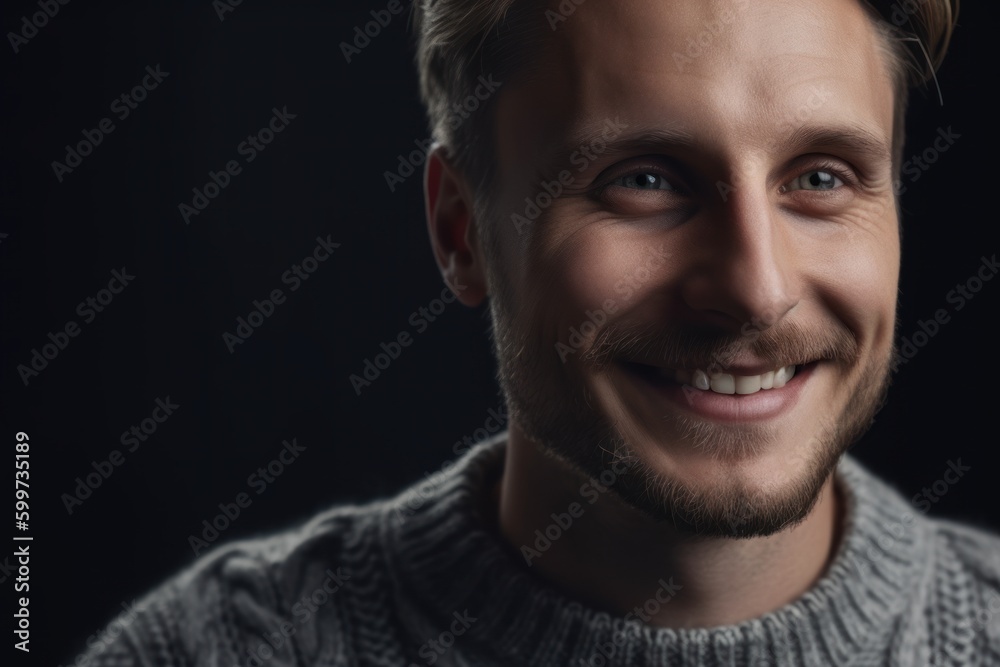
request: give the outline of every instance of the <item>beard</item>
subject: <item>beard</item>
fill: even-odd
[[[611,469],[616,477],[609,489],[625,504],[656,521],[673,525],[680,532],[691,536],[741,538],[772,535],[803,520],[814,507],[827,480],[832,476],[842,455],[867,430],[884,403],[890,383],[895,344],[883,355],[870,355],[862,367],[857,340],[844,325],[816,327],[814,332],[785,320],[751,334],[642,325],[611,320],[571,356],[574,363],[563,363],[541,331],[522,330],[516,325],[544,312],[540,301],[516,308],[507,284],[493,276],[491,293],[492,339],[498,364],[498,377],[511,419],[534,445],[568,469],[595,480]],[[716,368],[747,352],[780,366],[791,360],[832,362],[847,375],[853,368],[856,380],[839,414],[826,416],[811,425],[813,435],[796,450],[806,459],[799,475],[781,487],[764,490],[733,476],[724,484],[706,488],[654,467],[641,453],[635,425],[627,420],[613,421],[609,416],[618,393],[608,381],[591,387],[594,378],[606,378],[619,361],[650,361],[667,368]],[[674,413],[669,418],[679,441],[673,445],[694,448],[724,465],[758,457],[782,434],[776,426],[756,424],[727,424]],[[656,442],[658,447],[671,448],[671,442]]]

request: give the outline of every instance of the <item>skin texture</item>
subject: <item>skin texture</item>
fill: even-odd
[[[477,206],[473,191],[440,148],[431,152],[426,174],[427,214],[432,245],[446,283],[466,285],[457,297],[469,306],[490,299],[500,379],[510,410],[510,440],[503,478],[495,491],[502,536],[521,557],[556,514],[579,502],[583,514],[527,566],[574,596],[618,612],[643,604],[669,576],[683,588],[650,623],[679,627],[704,627],[747,620],[792,601],[817,581],[836,548],[842,510],[832,473],[840,455],[869,424],[887,389],[893,346],[900,248],[891,180],[892,86],[874,28],[855,0],[824,3],[588,0],[555,29],[536,66],[498,93],[495,132],[497,174],[489,204]],[[816,361],[792,405],[774,417],[718,420],[665,400],[633,372],[635,362],[669,368],[738,370]],[[591,503],[580,485],[603,474],[614,481]],[[561,174],[568,171],[555,198],[539,197]]]

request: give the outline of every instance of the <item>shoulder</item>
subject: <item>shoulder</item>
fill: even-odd
[[[864,513],[878,519],[870,525],[876,530],[871,536],[873,547],[865,553],[866,558],[885,553],[900,539],[913,551],[897,551],[895,558],[907,559],[916,558],[926,563],[926,578],[912,583],[922,624],[932,636],[936,652],[929,664],[1000,665],[1000,535],[966,522],[927,516],[918,498],[908,499],[894,486],[851,457],[845,455],[839,469],[854,497],[864,499]]]
[[[978,645],[976,653],[990,656],[1000,664],[1000,535],[970,524],[946,519],[933,519],[929,522],[938,539],[938,570],[942,573],[940,599],[953,608],[962,610],[959,626],[964,630],[972,632]]]
[[[339,506],[325,511],[300,524],[280,532],[222,544],[143,596],[132,608],[126,618],[113,619],[101,636],[106,640],[92,643],[85,663],[89,667],[117,665],[186,665],[253,664],[252,657],[265,664],[270,658],[283,665],[279,655],[287,659],[287,664],[296,664],[303,651],[310,654],[337,637],[321,637],[315,629],[321,625],[328,631],[342,627],[341,611],[356,581],[371,580],[364,571],[375,566],[385,501],[358,506]],[[348,656],[339,656],[333,664],[349,664]]]
[[[937,532],[955,552],[961,561],[981,580],[994,588],[1000,588],[1000,535],[970,524],[944,519],[936,519],[931,522]]]
[[[155,588],[135,604],[130,618],[116,626],[76,667],[244,665],[357,664],[366,656],[386,664],[402,664],[400,642],[418,612],[408,605],[404,571],[415,577],[401,562],[407,556],[425,566],[426,548],[417,556],[410,549],[415,545],[446,540],[449,533],[440,529],[442,517],[448,519],[465,507],[487,471],[497,471],[503,460],[503,440],[501,436],[471,448],[460,460],[391,497],[360,505],[339,505],[282,532],[222,544]]]

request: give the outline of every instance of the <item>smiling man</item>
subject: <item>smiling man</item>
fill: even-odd
[[[926,518],[844,452],[866,429],[885,398],[893,361],[901,234],[896,199],[908,81],[915,70],[905,38],[885,19],[900,9],[936,64],[943,57],[958,7],[934,0],[878,8],[852,0],[806,3],[783,0],[593,0],[570,2],[436,0],[415,4],[420,80],[437,142],[425,167],[426,213],[435,260],[459,300],[472,307],[489,300],[500,382],[509,409],[509,428],[428,482],[382,503],[332,509],[295,531],[223,547],[146,598],[137,620],[95,659],[152,664],[517,665],[1000,665],[1000,539],[971,527]],[[483,77],[498,81],[496,92],[463,124],[449,123],[450,113]]]

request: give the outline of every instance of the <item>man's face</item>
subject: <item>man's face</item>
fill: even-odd
[[[891,181],[892,84],[875,30],[855,0],[824,3],[589,0],[555,25],[542,54],[523,78],[505,84],[496,115],[497,182],[485,225],[493,225],[498,256],[491,258],[489,283],[501,380],[516,427],[567,463],[594,477],[617,460],[630,464],[614,489],[634,506],[709,536],[769,534],[805,516],[843,451],[868,426],[888,386],[899,266],[899,241]]]

